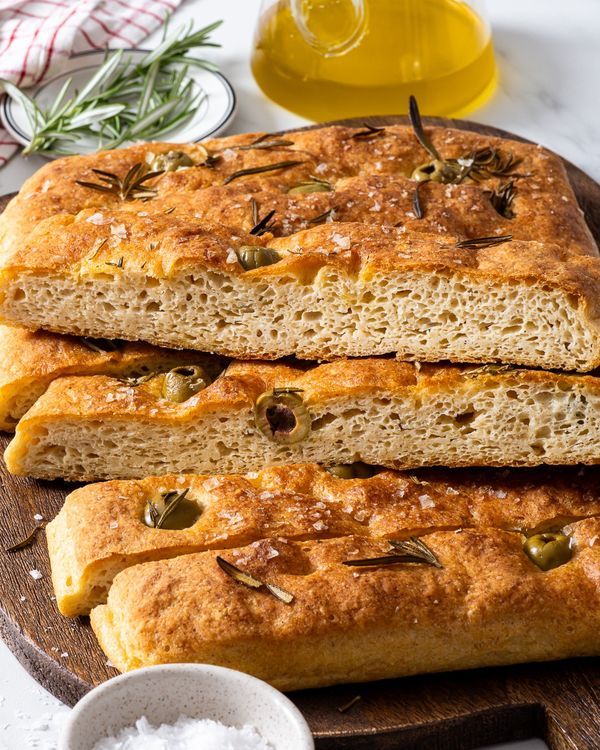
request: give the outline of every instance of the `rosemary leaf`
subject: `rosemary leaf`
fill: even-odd
[[[424,183],[419,181],[414,189],[412,207],[413,205],[413,211],[417,219],[423,219],[424,215],[422,204],[420,198],[420,189]]]
[[[412,94],[409,99],[409,119],[415,135],[422,147],[436,160],[442,161],[441,156],[425,132],[422,122],[417,100]]]
[[[217,554],[216,559],[217,563],[224,572],[236,581],[250,588],[257,589],[264,588],[276,598],[284,603],[289,604],[294,600],[294,596],[289,592],[276,585],[264,582],[255,577],[250,574],[243,571]]]
[[[250,175],[263,173],[266,172],[287,169],[300,164],[304,162],[297,160],[289,160],[272,164],[238,170],[230,175],[224,180],[223,184],[227,184],[239,178]]]
[[[253,206],[253,217],[256,222],[248,234],[255,236],[261,236],[272,229],[273,224],[272,220],[276,212],[274,209],[269,212],[260,220],[258,216],[258,208],[255,200]]]
[[[274,148],[282,148],[294,145],[294,142],[290,140],[273,138],[271,134],[264,134],[249,144],[236,147],[240,150],[250,150],[259,149],[266,150]]]
[[[337,208],[337,206],[333,206],[322,213],[308,220],[307,224],[313,225],[317,225],[321,224],[326,223],[329,218],[330,218]]]
[[[5,552],[14,552],[25,548],[31,545],[34,541],[39,531],[44,528],[44,524],[40,524],[35,526],[29,535],[5,549]]]
[[[498,235],[496,236],[474,238],[456,242],[456,247],[462,249],[481,249],[491,247],[512,241],[512,235]]]
[[[367,123],[364,123],[364,129],[355,133],[351,137],[351,139],[360,140],[358,139],[367,140],[382,135],[385,131],[385,127],[380,127],[371,125]]]
[[[357,695],[346,703],[340,706],[336,709],[341,713],[345,713],[348,711],[361,700],[361,696]]]

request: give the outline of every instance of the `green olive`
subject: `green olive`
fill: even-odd
[[[373,476],[377,473],[377,469],[369,465],[362,462],[355,462],[351,464],[340,464],[328,467],[326,469],[329,473],[338,478],[342,479],[369,478]]]
[[[562,533],[545,532],[529,537],[526,541],[523,548],[528,557],[542,570],[547,571],[566,563],[572,558],[572,551],[569,537]]]
[[[246,270],[251,270],[274,264],[281,260],[280,255],[274,250],[259,246],[243,246],[238,249],[237,254],[240,265]]]
[[[159,528],[173,530],[182,530],[190,527],[195,523],[202,513],[201,507],[195,502],[187,497],[188,489],[181,491],[169,491],[163,492],[157,497],[150,499],[146,504],[142,521],[151,528]]]
[[[194,166],[194,163],[190,156],[183,152],[177,150],[173,150],[166,153],[156,155],[150,165],[151,171],[173,172],[183,167],[189,167]]]
[[[274,442],[286,445],[300,442],[309,434],[311,427],[311,419],[301,397],[297,391],[290,389],[275,389],[260,395],[255,404],[254,411],[256,426],[265,436]]]
[[[444,161],[436,160],[420,165],[413,171],[411,179],[418,182],[431,181],[447,184],[455,181],[459,175],[459,168]]]
[[[182,403],[206,387],[210,384],[210,380],[203,369],[198,366],[190,366],[186,365],[174,368],[165,374],[162,389],[162,394],[164,398],[176,403]]]
[[[330,192],[332,189],[330,184],[324,181],[319,181],[313,180],[311,181],[303,182],[298,185],[293,187],[288,190],[288,194],[308,194],[322,192]]]

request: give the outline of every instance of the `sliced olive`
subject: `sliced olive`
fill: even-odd
[[[355,462],[351,464],[342,464],[336,465],[326,468],[327,471],[334,476],[343,479],[368,478],[372,477],[377,473],[377,469],[369,465],[362,462]]]
[[[301,183],[289,189],[287,194],[308,194],[322,192],[330,192],[332,189],[331,185],[325,181],[313,180]]]
[[[163,383],[162,392],[163,397],[176,403],[182,403],[206,387],[210,384],[210,380],[203,369],[198,366],[190,366],[186,365],[174,368],[165,374]]]
[[[191,527],[201,515],[202,511],[199,505],[187,497],[189,487],[181,491],[170,491],[162,492],[159,496],[148,501],[145,507],[143,520],[146,525],[152,528],[159,528],[173,530],[180,530]]]
[[[238,249],[237,254],[240,265],[246,270],[251,270],[277,263],[281,258],[279,254],[273,249],[257,246],[243,246]]]
[[[181,151],[176,150],[172,150],[168,152],[156,155],[150,165],[151,171],[173,172],[183,167],[189,167],[194,166],[194,162],[189,155]]]
[[[255,404],[254,412],[256,425],[261,432],[272,441],[283,444],[293,444],[301,441],[309,434],[311,427],[311,419],[300,394],[296,390],[280,389],[275,389],[260,395]]]
[[[460,175],[460,167],[441,160],[436,159],[432,161],[418,166],[413,172],[411,178],[419,182],[428,181],[440,182],[445,184],[454,182]]]
[[[542,570],[547,571],[566,563],[572,558],[572,551],[569,537],[562,533],[546,532],[529,537],[524,544],[524,551],[532,561]]]

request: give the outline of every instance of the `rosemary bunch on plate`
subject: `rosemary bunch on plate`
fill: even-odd
[[[191,66],[214,69],[214,64],[188,53],[195,48],[221,46],[210,41],[210,34],[223,22],[219,21],[194,32],[192,24],[180,28],[170,36],[166,28],[161,43],[135,64],[122,49],[106,53],[104,62],[80,91],[72,91],[72,78],[67,79],[51,106],[45,108],[9,81],[0,81],[0,89],[22,106],[26,113],[32,130],[31,141],[22,153],[70,154],[77,152],[76,145],[81,139],[92,139],[98,148],[114,148],[128,141],[156,139],[183,123],[194,114],[205,96],[189,74]]]

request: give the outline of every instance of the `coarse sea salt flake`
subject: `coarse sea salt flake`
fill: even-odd
[[[427,494],[423,494],[418,497],[422,509],[435,507],[435,503],[431,496]]]
[[[336,245],[338,247],[342,249],[349,249],[351,245],[351,241],[349,237],[345,237],[338,233],[334,233],[332,237],[333,241]]]
[[[238,257],[234,250],[231,248],[229,248],[228,251],[226,258],[226,263],[231,264],[237,263],[238,261]]]
[[[121,239],[127,239],[127,230],[124,224],[117,224],[115,225],[111,225],[110,229],[111,235],[115,236]]]
[[[41,514],[37,513],[33,515],[33,518],[34,520],[40,522],[38,521],[42,521],[44,517]]]
[[[95,225],[102,225],[106,223],[103,214],[99,212],[95,212],[89,216],[86,220],[86,222],[91,223]]]
[[[29,571],[29,575],[35,580],[40,580],[43,576],[43,575],[40,571],[36,569],[33,569]]]

